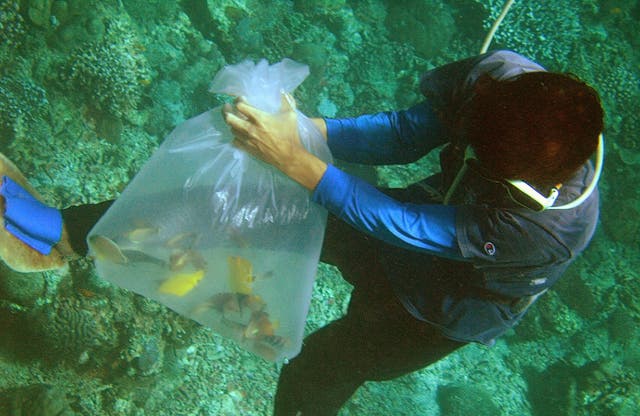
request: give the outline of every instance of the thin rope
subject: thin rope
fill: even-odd
[[[480,53],[481,55],[487,51],[496,31],[508,12],[515,0],[507,0],[504,5],[500,14],[493,24],[490,30],[484,40]],[[464,162],[446,193],[443,201],[444,205],[448,205],[450,200],[462,179],[467,169],[466,162]]]
[[[481,54],[485,53],[488,49],[491,42],[499,26],[507,14],[510,8],[514,2],[514,0],[507,0],[505,3],[501,12],[497,19],[494,22],[491,28],[485,38],[480,53]]]

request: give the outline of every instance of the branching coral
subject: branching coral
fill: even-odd
[[[24,21],[19,12],[19,2],[12,0],[0,0],[0,32],[2,33],[2,37],[0,37],[0,45],[8,47],[17,47],[20,43],[20,39],[25,33]]]
[[[389,37],[397,42],[406,43],[413,45],[418,55],[429,57],[447,48],[456,30],[451,9],[442,2],[437,0],[427,1],[404,0],[400,2],[395,1],[389,3],[389,13],[386,20],[386,24],[389,31]]]
[[[0,115],[0,136],[4,138],[12,138],[20,127],[38,118],[46,117],[49,103],[47,99],[45,90],[34,83],[30,78],[12,74],[0,78]]]
[[[584,31],[580,18],[582,14],[581,3],[569,0],[560,0],[552,2],[522,1],[515,2],[496,34],[491,48],[506,48],[515,50],[537,61],[547,65],[551,63],[568,63],[568,56],[575,44],[579,43]],[[504,1],[500,0],[481,1],[483,6],[489,10],[490,14],[484,23],[485,29],[489,28],[501,11]]]
[[[150,77],[149,69],[145,57],[141,54],[142,47],[124,21],[115,19],[108,23],[105,37],[102,41],[85,44],[72,53],[69,62],[67,78],[72,86],[80,88],[82,92],[91,98],[92,104],[97,109],[109,112],[116,116],[123,116],[128,112],[136,109],[141,97],[144,85],[148,84]]]
[[[0,0],[0,67],[13,53],[22,43],[22,39],[25,34],[25,28],[24,21],[19,12],[19,2],[11,0]]]
[[[100,316],[94,311],[82,308],[80,304],[71,300],[64,300],[53,304],[38,307],[29,312],[24,325],[24,334],[32,343],[34,347],[47,349],[51,354],[63,356],[72,359],[77,359],[82,352],[89,351],[111,351],[117,344],[117,332],[106,326],[106,320],[104,316]]]
[[[616,142],[625,148],[640,152],[640,147],[636,140],[638,129],[640,125],[640,117],[630,109],[636,107],[640,96],[640,77],[631,64],[622,55],[615,64],[611,61],[607,62],[606,69],[601,65],[598,78],[594,80],[600,91],[607,110],[608,129],[616,134]]]

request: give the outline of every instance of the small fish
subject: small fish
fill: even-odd
[[[274,276],[275,272],[272,270],[270,270],[266,272],[258,275],[257,274],[256,279],[270,279]]]
[[[151,226],[140,226],[128,231],[124,233],[124,236],[130,241],[136,244],[139,244],[158,234],[160,228]]]
[[[281,348],[286,346],[289,344],[288,339],[280,336],[274,335],[270,336],[266,336],[262,339],[259,341],[275,348]]]
[[[214,309],[223,314],[230,312],[240,312],[241,308],[238,297],[236,293],[228,293],[219,293],[211,297],[209,301],[205,302],[209,305],[209,307]]]
[[[260,356],[270,361],[275,361],[278,357],[279,349],[266,343],[258,341],[255,341],[252,346],[253,351]]]
[[[243,341],[244,333],[246,327],[242,324],[226,318],[223,316],[220,321],[225,330],[224,332],[227,332],[229,336],[238,341]]]
[[[123,253],[119,246],[112,240],[107,237],[100,235],[92,235],[89,239],[89,244],[97,259],[99,260],[108,261],[117,264],[128,264],[128,258]]]
[[[234,227],[228,227],[227,232],[229,239],[235,243],[238,247],[243,248],[248,248],[250,245],[246,238],[244,237],[242,233],[238,228]]]
[[[254,341],[252,347],[254,352],[268,360],[275,361],[278,357],[281,350],[286,347],[290,344],[288,339],[280,336],[267,336],[263,338]]]
[[[199,235],[194,232],[183,232],[175,235],[170,238],[165,242],[165,246],[169,248],[184,249],[191,249],[199,239]]]
[[[133,50],[137,52],[142,52],[146,51],[146,48],[144,44],[137,42],[136,42],[132,44],[132,46]]]
[[[248,260],[240,256],[228,256],[227,260],[229,268],[229,284],[232,291],[238,293],[248,295],[252,294],[252,285],[255,279],[252,263]]]
[[[201,269],[192,272],[184,273],[176,273],[172,275],[161,284],[158,290],[160,293],[169,294],[182,297],[192,291],[205,275],[205,271]]]
[[[244,331],[244,337],[247,339],[260,339],[266,337],[275,335],[275,331],[278,327],[278,321],[272,322],[269,318],[269,314],[263,311],[253,313],[249,322]]]
[[[262,298],[257,295],[239,295],[239,302],[240,306],[244,309],[248,309],[252,312],[258,312],[263,311],[266,306],[266,304]]]
[[[169,266],[172,271],[180,271],[190,264],[196,269],[205,269],[206,263],[203,256],[199,253],[194,250],[187,250],[183,251],[177,251],[173,253],[170,257]]]
[[[183,269],[186,265],[188,261],[188,251],[181,251],[183,252],[178,252],[171,254],[169,262],[169,266],[170,270],[175,271],[179,271]]]
[[[206,313],[207,311],[214,310],[220,313],[227,318],[235,318],[243,320],[247,318],[254,312],[264,311],[266,304],[259,295],[246,295],[238,293],[226,292],[224,293],[217,293],[207,300],[198,305],[194,308],[193,313],[200,315]]]
[[[122,249],[122,254],[127,258],[130,263],[147,263],[156,265],[164,268],[167,266],[167,262],[163,260],[148,254],[142,251],[134,249]]]
[[[78,288],[77,290],[79,294],[86,298],[94,298],[98,295],[96,293],[88,289],[84,288]]]

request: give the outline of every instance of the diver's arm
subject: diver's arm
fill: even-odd
[[[241,97],[236,100],[235,106],[227,105],[223,106],[223,116],[230,127],[235,137],[233,144],[237,147],[249,153],[259,159],[275,167],[310,191],[313,191],[324,174],[327,168],[327,164],[311,153],[301,144],[299,135],[297,114],[292,103],[283,94],[283,99],[281,111],[275,114],[267,113],[249,105]]]
[[[415,161],[437,147],[446,142],[446,136],[438,118],[427,100],[406,110],[387,112],[342,119],[324,119],[324,126],[317,121],[313,121],[318,126],[325,129],[329,147],[335,158],[349,162],[375,165],[409,163]]]
[[[300,142],[297,124],[297,114],[286,102],[279,114],[269,114],[252,107],[240,98],[234,109],[230,106],[224,108],[223,114],[235,137],[234,144],[247,152],[277,168],[312,192],[314,200],[350,224],[378,238],[393,244],[414,249],[428,251],[442,256],[458,258],[462,255],[457,247],[455,227],[456,208],[452,206],[403,204],[387,196],[362,180],[343,172],[308,152]]]
[[[314,155],[304,149],[301,149],[292,156],[289,162],[277,167],[281,170],[281,171],[307,189],[312,192],[317,186],[327,169],[328,165],[323,161]]]
[[[356,228],[374,237],[394,245],[414,250],[425,251],[443,257],[463,260],[463,256],[457,245],[456,226],[457,207],[434,204],[418,204],[402,203],[388,196],[364,181],[329,165],[313,193],[313,200],[322,205],[332,213]]]
[[[310,119],[315,126],[322,135],[326,142],[327,138],[327,127],[326,122],[324,118],[310,118]]]
[[[0,179],[0,191],[2,210],[0,214],[5,229],[16,238],[42,255],[49,255],[55,245],[61,241],[63,232],[63,221],[60,211],[41,202],[24,186],[10,177],[3,175]]]

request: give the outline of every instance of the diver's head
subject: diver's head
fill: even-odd
[[[475,93],[464,116],[464,125],[469,142],[483,166],[501,179],[520,179],[540,187],[551,187],[566,180],[590,157],[597,147],[599,134],[603,131],[603,111],[598,94],[594,89],[571,75],[546,72],[529,72],[508,80],[498,81],[487,76],[481,77],[476,86]]]

